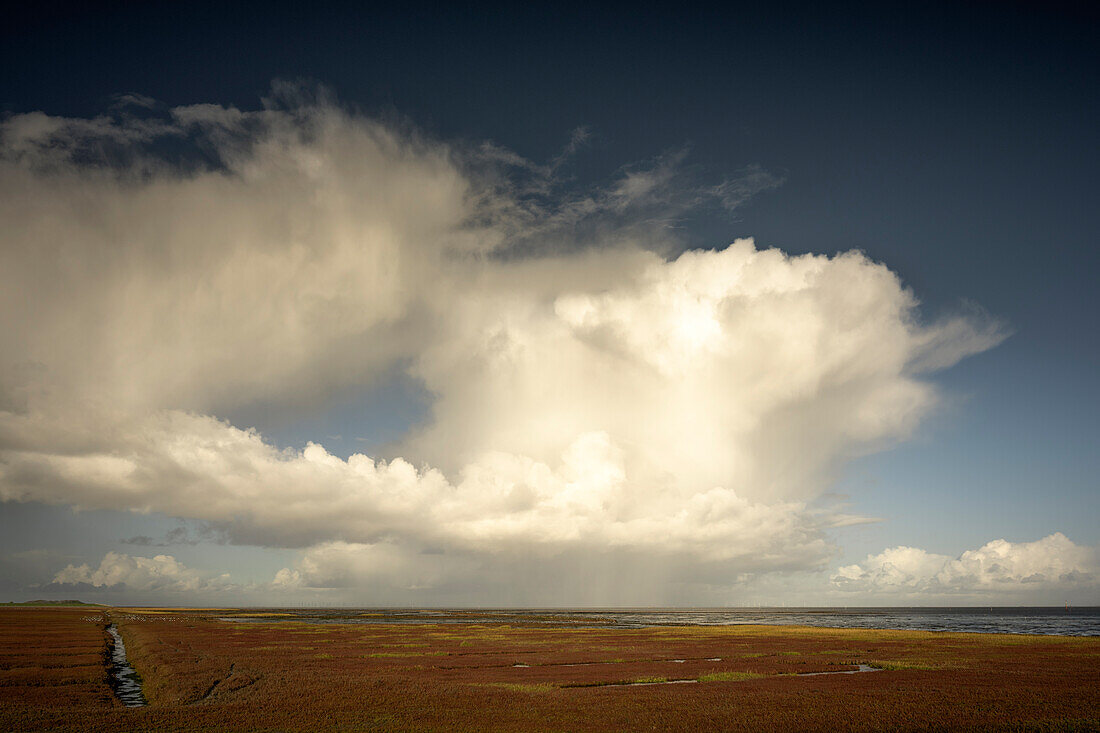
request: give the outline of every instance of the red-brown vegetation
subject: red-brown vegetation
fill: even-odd
[[[111,695],[102,661],[106,642],[103,614],[82,609],[0,610],[0,730],[409,730],[912,730],[917,729],[1100,730],[1100,639],[750,626],[629,629],[558,627],[504,623],[480,624],[315,624],[273,617],[262,623],[222,622],[208,611],[110,611],[125,640],[132,664],[142,674],[150,707],[126,710]],[[803,673],[857,670],[860,663],[879,667],[877,672],[807,676]],[[626,686],[622,683],[697,680],[691,683]]]

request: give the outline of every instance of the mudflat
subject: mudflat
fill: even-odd
[[[305,623],[287,615],[204,609],[15,608],[0,608],[0,730],[151,730],[166,731],[345,730],[410,730],[609,731],[632,730],[1100,730],[1100,638],[758,626],[607,628],[505,617],[480,623],[453,623],[444,615],[419,623],[333,623]],[[110,688],[108,624],[113,623],[123,637],[130,662],[141,676],[147,707],[125,708]]]

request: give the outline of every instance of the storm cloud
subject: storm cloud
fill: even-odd
[[[429,138],[406,125],[367,118],[296,87],[280,87],[260,112],[201,105],[157,111],[151,100],[132,100],[109,116],[85,121],[23,114],[4,121],[0,151],[0,308],[0,494],[2,499],[166,514],[205,521],[236,543],[305,548],[301,565],[278,575],[283,587],[338,586],[400,571],[394,587],[476,585],[511,577],[520,603],[553,577],[566,603],[601,579],[661,566],[667,579],[693,573],[701,584],[729,584],[753,572],[823,570],[834,554],[827,529],[863,520],[817,504],[847,460],[906,439],[936,406],[940,395],[928,375],[997,344],[1005,335],[1000,323],[974,310],[931,323],[921,320],[917,298],[888,267],[858,252],[792,256],[743,238],[716,249],[684,251],[672,222],[694,206],[736,206],[781,180],[756,166],[718,185],[695,182],[678,153],[626,168],[607,185],[578,192],[562,185],[557,162],[539,166],[494,145],[451,144]],[[398,369],[432,395],[429,421],[404,435],[389,456],[332,456],[318,440],[301,451],[278,449],[248,425],[232,425],[224,417],[252,404],[286,410],[322,406],[372,385]],[[125,565],[134,578],[168,567],[118,556],[98,568],[67,568],[58,579],[96,583]],[[181,570],[171,582],[199,582]],[[521,560],[531,572],[509,574]]]

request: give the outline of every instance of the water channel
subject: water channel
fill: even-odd
[[[108,669],[110,685],[121,703],[128,707],[142,707],[148,705],[142,690],[141,679],[128,661],[124,643],[115,625],[111,623],[106,629],[113,640],[111,651],[111,662]]]

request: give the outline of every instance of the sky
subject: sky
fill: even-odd
[[[1100,605],[1100,409],[1097,269],[1097,15],[1082,3],[960,3],[731,6],[722,16],[681,8],[438,9],[430,6],[166,4],[120,2],[22,7],[0,35],[0,600],[75,598],[108,603],[387,606]]]

